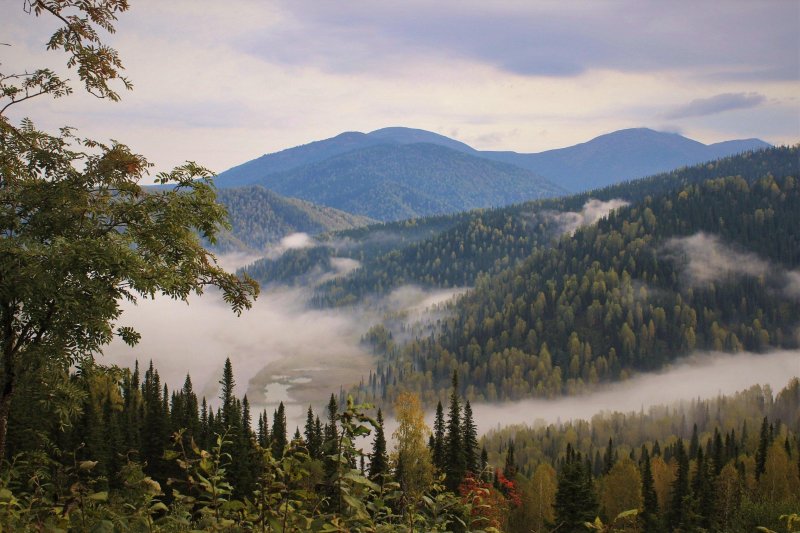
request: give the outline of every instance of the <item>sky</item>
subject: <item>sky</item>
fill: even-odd
[[[777,145],[800,142],[800,2],[795,0],[725,1],[522,1],[486,0],[377,2],[373,1],[240,0],[233,4],[209,0],[133,1],[108,40],[118,50],[135,89],[116,104],[79,93],[59,100],[39,100],[17,106],[10,115],[17,120],[25,115],[47,130],[70,124],[87,137],[119,140],[145,156],[161,171],[191,159],[218,172],[261,155],[350,131],[369,131],[390,126],[418,127],[456,138],[478,149],[536,152],[572,145],[618,129],[640,127],[676,132],[705,143],[755,136]],[[21,1],[6,0],[0,9],[0,50],[0,73],[48,66],[61,70],[67,58],[43,48],[56,22],[24,13]]]

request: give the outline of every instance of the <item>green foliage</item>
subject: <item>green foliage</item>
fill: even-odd
[[[29,119],[13,126],[4,113],[9,107],[39,95],[61,96],[70,92],[68,84],[44,68],[29,74],[1,74],[0,116],[0,346],[0,458],[5,457],[6,425],[18,384],[40,371],[52,376],[98,351],[116,335],[134,345],[140,336],[130,327],[116,325],[121,313],[121,302],[162,295],[183,300],[211,285],[217,286],[236,314],[250,307],[259,290],[256,282],[225,272],[201,244],[199,237],[213,244],[220,228],[226,226],[226,210],[216,202],[209,171],[189,161],[171,171],[156,173],[156,181],[167,188],[147,193],[139,184],[151,165],[120,142],[103,143],[77,137],[69,127],[54,135],[39,131]],[[96,26],[112,32],[117,13],[127,10],[127,1],[106,0],[94,3],[38,1],[29,4],[35,14],[53,14],[64,26],[55,31],[47,47],[65,51],[89,93],[114,100],[120,98],[108,83],[116,79],[129,89],[129,81],[120,77],[121,63],[115,51],[101,42]]]

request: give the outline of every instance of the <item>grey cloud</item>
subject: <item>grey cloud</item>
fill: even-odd
[[[674,119],[705,116],[738,109],[744,109],[756,107],[766,102],[766,97],[761,94],[752,92],[750,93],[726,93],[713,96],[708,98],[696,99],[685,105],[681,106],[666,114],[665,118]]]
[[[311,64],[337,71],[396,69],[406,58],[466,58],[481,61],[507,71],[527,75],[564,77],[576,75],[590,69],[613,69],[625,71],[662,71],[666,69],[692,69],[700,75],[725,77],[794,80],[797,76],[800,53],[796,45],[796,24],[799,8],[796,2],[729,3],[723,11],[711,3],[626,1],[614,3],[561,2],[557,3],[434,3],[420,2],[388,3],[324,3],[292,0],[281,5],[291,21],[282,31],[242,36],[240,44],[250,52],[271,60]]]

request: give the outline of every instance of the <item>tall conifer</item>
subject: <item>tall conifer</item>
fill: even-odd
[[[456,491],[464,478],[465,470],[465,457],[463,445],[463,439],[461,427],[461,412],[460,401],[458,391],[458,376],[456,371],[454,371],[452,381],[452,391],[448,416],[446,440],[446,451],[447,455],[445,472],[446,476],[445,484],[449,490]]]

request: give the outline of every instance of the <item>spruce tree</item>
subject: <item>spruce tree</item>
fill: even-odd
[[[474,474],[480,471],[478,451],[477,428],[473,418],[473,414],[469,400],[466,400],[464,408],[463,431],[463,445],[466,471]]]
[[[608,475],[608,474],[613,466],[615,461],[613,442],[612,438],[609,438],[608,444],[605,452],[604,457],[603,469],[602,471],[603,475]]]
[[[711,470],[708,457],[703,451],[702,447],[698,447],[696,462],[696,470],[692,482],[692,490],[693,510],[692,521],[693,525],[697,526],[705,530],[709,529],[714,512],[714,502],[713,483],[711,477]]]
[[[580,453],[576,453],[568,443],[565,457],[558,475],[558,482],[554,506],[556,518],[555,526],[558,531],[571,532],[585,532],[584,522],[593,522],[596,516],[598,504],[590,472],[586,469],[586,464],[581,457]]]
[[[516,464],[515,453],[515,445],[513,440],[511,440],[508,445],[503,472],[503,475],[509,480],[513,481],[517,473],[518,469]]]
[[[452,381],[452,391],[448,416],[447,427],[447,433],[445,438],[447,455],[445,469],[446,476],[445,483],[448,489],[455,492],[463,480],[465,472],[465,457],[462,439],[461,420],[461,412],[460,401],[458,391],[458,379],[457,372],[454,370]]]
[[[675,455],[678,467],[676,477],[673,482],[672,487],[671,505],[668,520],[668,525],[671,530],[686,529],[690,526],[691,520],[691,498],[689,482],[689,459],[683,441],[679,438],[675,446]]]
[[[650,458],[647,448],[643,444],[642,448],[641,469],[642,491],[642,502],[643,506],[640,518],[644,531],[649,532],[655,532],[660,531],[658,498],[655,490]]]
[[[375,436],[373,442],[372,452],[370,456],[369,478],[375,480],[380,480],[382,475],[388,473],[388,458],[386,446],[386,441],[383,426],[384,422],[381,409],[379,409],[377,415],[377,421],[378,425],[375,431]]]
[[[283,457],[284,450],[287,444],[287,432],[285,410],[283,402],[280,403],[273,416],[271,439],[271,451],[274,458],[279,459]]]
[[[266,410],[263,410],[259,415],[258,427],[257,432],[257,439],[258,445],[262,448],[266,448],[270,446],[270,440],[269,427],[268,416]]]
[[[235,402],[234,391],[235,383],[230,358],[226,358],[224,365],[222,379],[218,382],[221,386],[220,395],[220,399],[222,403],[222,422],[224,429],[230,427],[233,420],[233,412],[235,408]]]
[[[319,446],[316,438],[314,420],[314,414],[311,406],[309,405],[307,412],[307,416],[304,428],[304,434],[309,455],[313,459],[319,459]]]
[[[698,430],[696,422],[693,426],[693,428],[689,448],[689,459],[694,460],[697,456],[699,445],[700,447],[699,441]]]
[[[759,443],[756,455],[756,464],[755,475],[757,480],[761,478],[759,477],[765,472],[767,452],[771,443],[770,440],[770,425],[766,415],[763,419],[760,431],[759,439]]]

